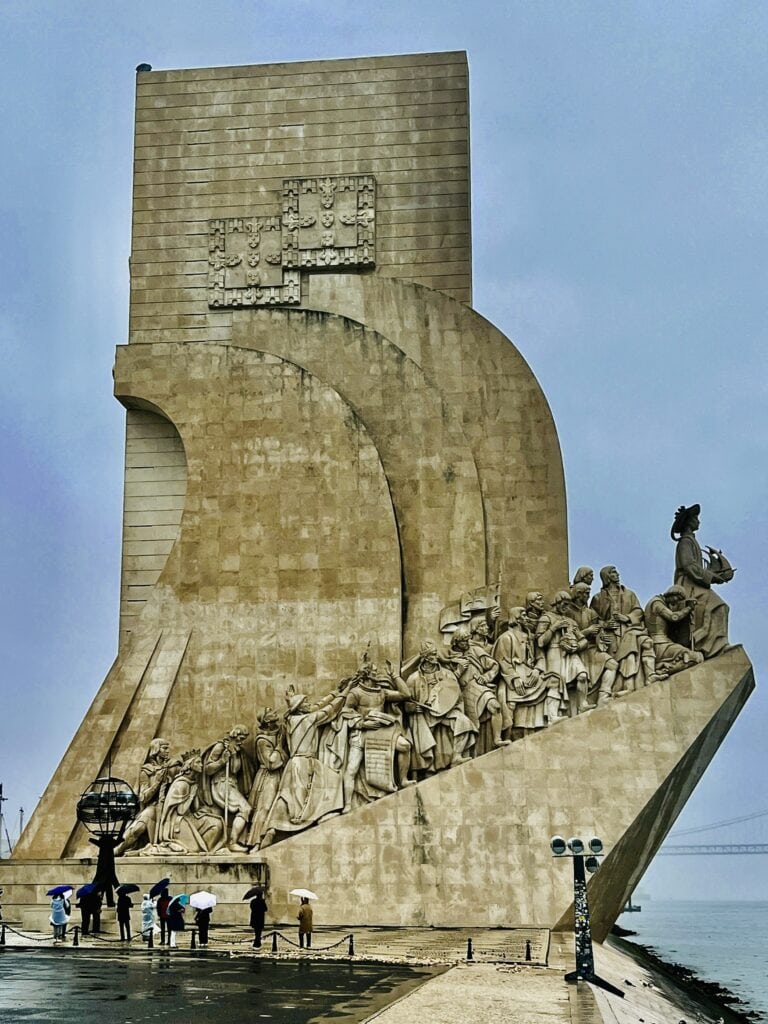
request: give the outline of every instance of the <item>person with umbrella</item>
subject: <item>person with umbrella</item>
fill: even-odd
[[[177,948],[177,933],[185,929],[184,912],[184,902],[189,898],[183,895],[176,895],[170,902],[168,908],[168,920],[167,924],[169,931],[169,947],[173,948]]]
[[[126,888],[121,886],[117,889],[118,895],[116,911],[120,934],[120,941],[130,941],[132,937],[130,911],[133,905]]]
[[[140,907],[141,911],[141,921],[142,941],[148,942],[149,937],[153,930],[155,922],[155,909],[154,902],[148,893],[145,893]]]
[[[260,948],[262,943],[262,934],[264,927],[266,913],[268,909],[268,905],[264,899],[262,890],[259,886],[254,889],[249,891],[245,896],[254,895],[250,902],[250,926],[254,932],[253,949]]]
[[[91,882],[79,888],[76,893],[78,900],[77,906],[80,910],[81,918],[81,932],[83,936],[88,935],[93,922],[93,932],[99,931],[100,925],[101,896]]]
[[[297,917],[299,924],[299,943],[301,948],[304,948],[306,940],[306,949],[311,948],[311,943],[313,923],[313,913],[308,896],[302,896],[299,911]]]
[[[151,887],[148,895],[152,898],[157,897],[156,910],[160,926],[160,941],[161,945],[166,944],[166,937],[170,935],[168,927],[168,908],[171,901],[168,888],[170,882],[170,878],[166,877]]]
[[[198,928],[199,940],[200,947],[207,947],[208,943],[208,935],[211,915],[217,901],[214,894],[204,891],[193,893],[190,899],[190,904],[195,911],[194,919]]]
[[[65,890],[61,891],[53,891],[51,906],[50,921],[53,928],[53,935],[54,941],[64,940],[69,919],[69,911],[70,905],[69,901],[66,897],[67,892],[71,892],[71,890]]]

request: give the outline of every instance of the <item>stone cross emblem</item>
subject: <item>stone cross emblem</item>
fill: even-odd
[[[375,267],[375,178],[370,175],[343,176],[284,180],[282,191],[282,215],[266,217],[209,219],[208,254],[208,305],[212,308],[224,308],[298,304],[300,300],[300,273],[330,269],[366,269]]]

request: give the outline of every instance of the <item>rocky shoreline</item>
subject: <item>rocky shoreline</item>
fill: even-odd
[[[766,1019],[760,1011],[753,1009],[739,996],[725,986],[702,978],[693,970],[681,964],[663,960],[653,947],[646,946],[630,938],[637,933],[614,925],[609,943],[655,974],[660,986],[666,989],[669,995],[678,998],[681,994],[702,1011],[715,1020],[722,1019],[723,1024],[755,1024]]]

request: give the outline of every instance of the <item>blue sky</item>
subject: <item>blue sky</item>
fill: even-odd
[[[674,551],[667,531],[680,503],[702,503],[701,540],[723,548],[740,571],[724,595],[731,604],[731,638],[744,643],[760,678],[768,653],[765,564],[766,453],[766,317],[768,229],[768,6],[760,2],[508,2],[504,4],[316,2],[51,2],[5,0],[0,13],[4,115],[0,125],[0,340],[4,362],[0,408],[0,623],[4,666],[0,694],[0,771],[12,827],[21,805],[31,811],[116,653],[124,412],[110,395],[114,345],[126,342],[134,68],[145,60],[157,69],[450,49],[467,49],[470,59],[475,307],[513,339],[538,375],[551,404],[561,437],[567,477],[572,565],[616,563],[643,601],[670,583]],[[768,701],[758,688],[684,812],[681,829],[768,808],[764,731]],[[658,859],[644,885],[658,896],[768,897],[767,858]]]

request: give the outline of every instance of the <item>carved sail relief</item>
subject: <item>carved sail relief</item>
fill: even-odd
[[[221,218],[209,220],[209,244],[208,304],[212,308],[227,308],[298,304],[300,300],[300,273],[339,268],[372,268],[375,264],[375,178],[369,175],[343,176],[284,180],[282,194],[282,213],[271,217]]]

